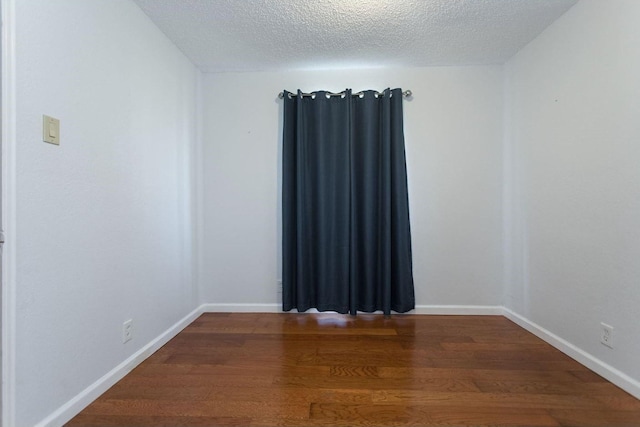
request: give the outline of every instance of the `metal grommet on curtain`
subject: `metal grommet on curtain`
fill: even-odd
[[[297,95],[292,95],[289,91],[288,94],[289,99],[293,99],[294,96],[302,98],[306,97],[310,97],[315,100],[316,93],[304,93],[299,91]],[[346,98],[346,91],[337,93],[325,92],[327,98],[334,96],[341,96],[341,98]],[[402,96],[408,98],[412,97],[412,90],[407,90],[401,93]],[[360,98],[365,98],[365,91],[359,91],[361,92],[352,93],[352,96],[357,96]],[[386,93],[382,92],[373,91],[375,98],[384,97]],[[284,92],[280,92],[277,98],[284,99]],[[389,91],[389,95],[390,99],[393,95],[393,92]]]

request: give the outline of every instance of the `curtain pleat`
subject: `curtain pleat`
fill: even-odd
[[[311,308],[355,314],[359,311],[407,312],[415,307],[412,268],[406,168],[402,115],[402,94],[400,89],[387,89],[382,96],[376,97],[374,91],[366,91],[363,97],[352,96],[351,90],[346,90],[344,97],[330,96],[324,91],[315,92],[315,98],[284,93],[283,160],[283,309],[305,311]]]

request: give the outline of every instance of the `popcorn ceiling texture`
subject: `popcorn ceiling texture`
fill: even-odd
[[[159,27],[202,71],[209,72],[337,68],[491,64],[500,64],[507,60],[574,4],[576,0],[134,0]]]

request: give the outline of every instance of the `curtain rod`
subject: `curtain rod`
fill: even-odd
[[[343,97],[345,95],[345,91],[337,93],[327,92],[326,94],[327,98],[337,96]],[[404,97],[408,98],[412,96],[412,90],[406,90],[401,93]],[[315,98],[315,93],[301,93],[301,97],[308,97]],[[365,92],[361,91],[356,93],[352,93],[352,96],[356,96],[363,97]],[[376,90],[375,95],[377,97],[385,95],[383,92],[377,92]],[[284,98],[284,92],[280,92],[278,95],[279,100]]]

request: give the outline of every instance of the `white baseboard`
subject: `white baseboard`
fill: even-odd
[[[503,315],[503,306],[487,306],[465,305],[417,305],[414,311],[412,311],[408,314],[442,315]]]
[[[640,381],[634,379],[567,341],[533,322],[503,306],[503,315],[512,321],[561,351],[581,364],[585,366],[632,395],[640,400]]]
[[[444,315],[503,315],[503,308],[500,306],[477,306],[455,305],[418,305],[415,309],[405,314],[421,314]],[[275,313],[282,312],[282,308],[281,304],[246,304],[239,303],[235,304],[205,304],[202,306],[203,312],[238,312]],[[310,309],[305,313],[319,313],[314,309]],[[298,313],[293,310],[292,313]]]
[[[175,336],[198,317],[202,312],[202,305],[180,320],[160,335],[131,356],[84,390],[36,425],[38,427],[59,426],[66,423],[111,387]]]
[[[228,304],[204,304],[201,306],[202,312],[223,312],[260,313],[275,313],[282,312],[282,305],[277,303],[269,304],[258,304],[252,303],[248,304],[238,303],[230,303]]]

